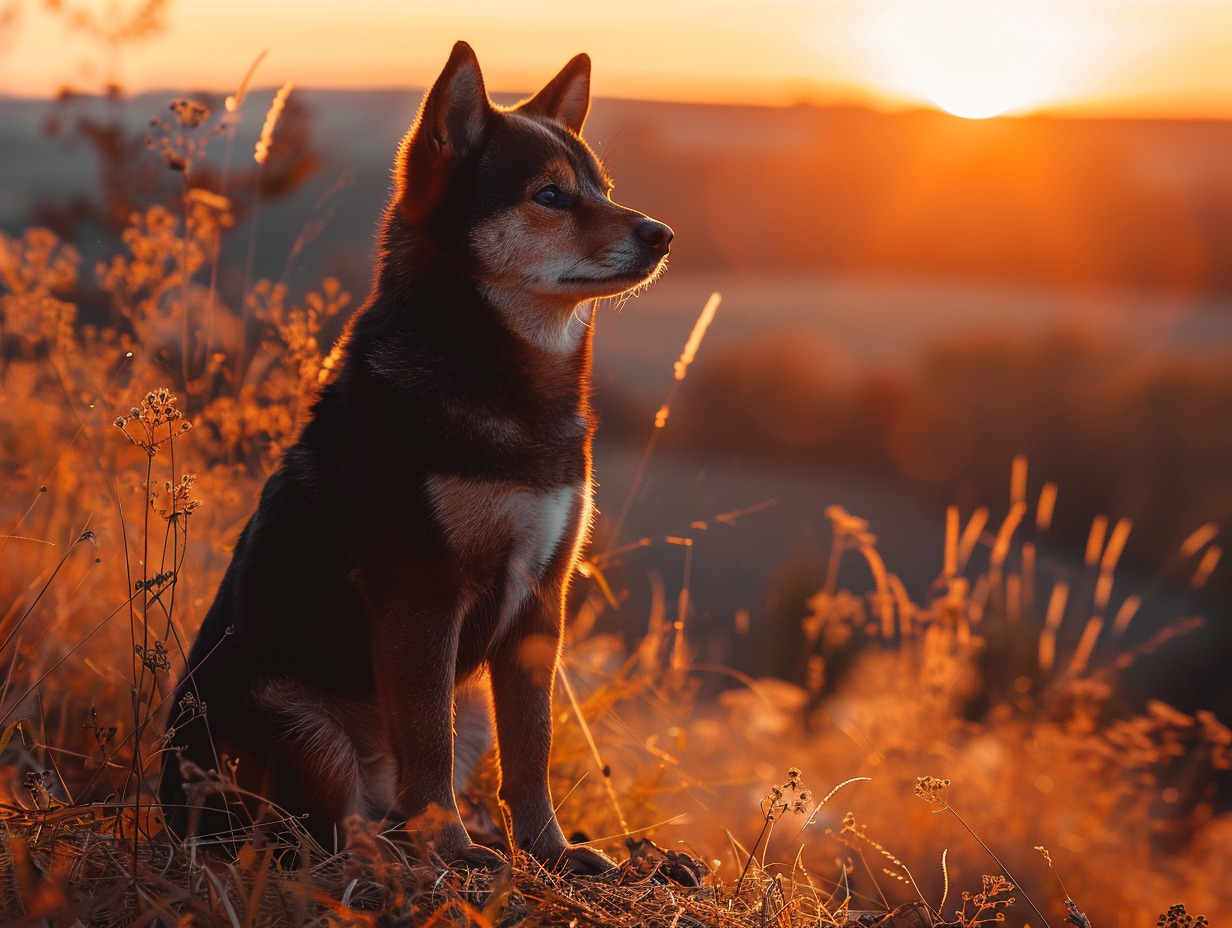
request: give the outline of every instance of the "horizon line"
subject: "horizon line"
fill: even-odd
[[[977,119],[956,116],[926,102],[907,99],[897,99],[870,94],[835,95],[828,99],[815,94],[779,95],[762,95],[761,99],[725,98],[721,96],[644,96],[604,93],[593,96],[591,100],[636,104],[763,110],[813,109],[820,110],[855,109],[885,116],[902,116],[930,114],[967,122],[1014,121],[1034,120],[1132,122],[1232,122],[1232,101],[1222,106],[1142,106],[1127,102],[1081,100],[1044,106]],[[428,90],[426,86],[379,84],[364,86],[341,84],[294,84],[294,90],[301,92],[371,94],[401,93],[420,97]],[[16,93],[0,90],[0,100],[8,101],[53,103],[65,96],[106,99],[109,95],[105,90],[85,90],[66,85],[46,94]],[[207,94],[224,98],[234,92],[234,88],[220,89],[205,87],[186,88],[168,85],[129,91],[120,86],[119,98],[130,99],[166,94],[172,96]],[[534,91],[489,90],[489,96],[503,105],[529,97]],[[251,86],[246,93],[273,94],[280,85],[272,83]]]

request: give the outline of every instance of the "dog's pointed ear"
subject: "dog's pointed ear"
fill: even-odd
[[[534,96],[520,105],[519,109],[543,115],[559,123],[576,134],[580,134],[589,109],[591,62],[588,54],[582,53],[570,60],[555,78]]]
[[[402,210],[410,218],[421,217],[436,200],[453,166],[481,143],[489,120],[494,111],[487,95],[478,60],[473,50],[466,42],[458,41],[440,75],[426,95],[415,122],[402,143],[396,171]]]

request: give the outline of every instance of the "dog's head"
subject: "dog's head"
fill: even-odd
[[[585,300],[622,293],[650,280],[663,266],[673,234],[668,226],[610,200],[611,183],[596,157],[579,136],[589,108],[590,59],[584,53],[575,57],[539,93],[511,108],[496,107],[488,98],[477,58],[468,44],[458,41],[442,73],[425,98],[418,117],[401,146],[396,169],[396,205],[401,217],[473,271],[492,301],[515,315],[514,326],[541,343],[558,341],[575,307]]]

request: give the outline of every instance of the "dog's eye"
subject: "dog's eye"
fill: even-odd
[[[558,207],[567,205],[568,200],[566,196],[560,188],[553,184],[549,184],[533,195],[532,199],[539,204],[547,206]]]

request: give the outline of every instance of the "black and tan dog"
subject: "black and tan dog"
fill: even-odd
[[[612,202],[603,168],[579,136],[589,105],[589,58],[579,54],[534,97],[506,110],[490,103],[474,52],[459,42],[397,153],[395,192],[385,216],[373,294],[349,324],[342,367],[314,404],[312,419],[266,485],[189,657],[160,793],[171,828],[179,833],[218,834],[242,827],[261,813],[245,791],[307,818],[308,829],[329,847],[346,817],[399,818],[444,862],[496,867],[500,855],[471,843],[454,798],[455,742],[472,744],[475,713],[454,697],[468,686],[490,687],[501,775],[516,844],[546,863],[582,872],[605,872],[613,863],[595,850],[567,843],[554,813],[547,782],[553,685],[561,637],[564,594],[591,521],[590,444],[594,423],[588,403],[593,299],[621,293],[650,280],[663,266],[673,234],[668,226]],[[202,797],[186,771],[220,769],[225,757],[238,762],[234,798]]]

